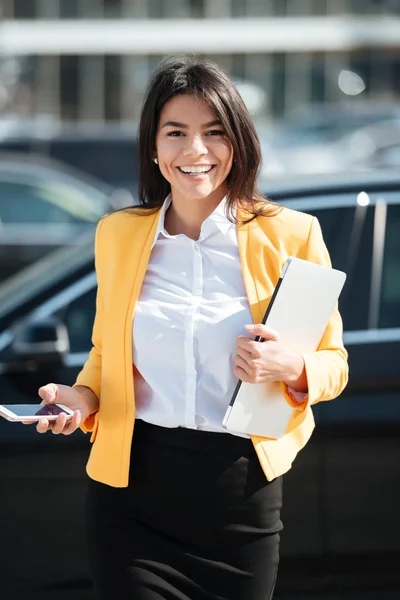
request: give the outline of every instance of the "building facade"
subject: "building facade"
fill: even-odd
[[[400,15],[400,0],[1,0],[0,43],[8,29],[29,22],[33,28],[40,23],[69,27],[75,23],[86,24],[94,34],[97,26],[106,23],[145,23],[148,28],[162,20],[163,31],[167,34],[170,25],[182,21],[182,44],[185,51],[184,35],[199,24],[221,23],[221,31],[213,29],[208,41],[210,49],[206,54],[227,69],[248,98],[256,121],[267,122],[287,116],[299,108],[317,104],[348,102],[355,96],[367,100],[394,102],[400,97],[400,35],[397,43],[388,43],[385,29],[376,37],[377,19],[396,22]],[[53,48],[37,45],[37,49],[28,54],[3,47],[0,62],[0,115],[47,115],[65,121],[137,121],[144,90],[148,77],[168,50],[163,51],[161,41],[154,50],[142,52],[127,40],[126,48],[115,50],[110,42],[104,52],[97,46],[93,51],[76,44],[76,51],[60,50],[55,42]],[[274,21],[281,28],[282,36],[269,46],[265,39],[259,48],[248,35],[248,48],[245,42],[239,47],[218,47],[218,38],[232,25],[239,27],[250,19],[273,27]],[[371,28],[371,34],[361,43],[340,43],[340,29],[346,22]],[[327,31],[326,44],[314,29],[308,49],[305,18],[317,19]],[[343,73],[350,77],[350,87],[339,83]],[[298,41],[292,48],[293,37]],[[331,32],[334,43],[329,42]]]

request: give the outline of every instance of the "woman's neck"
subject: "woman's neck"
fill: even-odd
[[[183,234],[191,239],[196,240],[199,238],[202,224],[212,213],[220,203],[225,195],[222,191],[217,195],[211,195],[206,198],[195,200],[188,200],[172,195],[172,202],[166,213],[165,218],[164,226],[167,232],[171,235]]]

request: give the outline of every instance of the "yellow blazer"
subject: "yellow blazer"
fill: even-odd
[[[100,221],[96,232],[95,257],[98,286],[96,312],[92,338],[93,346],[88,359],[78,377],[75,385],[83,385],[92,389],[99,399],[99,412],[88,418],[82,426],[83,431],[91,431],[93,444],[87,466],[88,475],[94,479],[115,487],[126,487],[128,483],[132,435],[134,431],[135,407],[132,361],[132,325],[136,305],[148,263],[160,213],[142,216],[127,210],[108,215]],[[254,322],[261,322],[287,256],[295,256],[329,266],[330,260],[317,218],[285,207],[278,215],[270,217],[258,217],[249,223],[237,227],[240,258],[247,295]],[[252,441],[267,479],[271,480],[289,470],[299,450],[305,446],[314,428],[314,422],[311,405],[319,401],[333,399],[341,393],[348,380],[347,353],[343,346],[341,317],[336,307],[317,352],[303,354],[308,383],[308,398],[298,406],[282,384],[287,401],[296,408],[284,436],[279,440],[252,436]]]

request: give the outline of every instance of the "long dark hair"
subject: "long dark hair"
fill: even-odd
[[[259,140],[245,103],[233,83],[223,69],[211,61],[202,59],[194,55],[175,55],[162,61],[150,79],[146,90],[140,119],[138,140],[139,144],[139,205],[143,208],[158,210],[171,190],[169,182],[162,175],[158,167],[153,161],[156,144],[156,136],[161,112],[165,104],[175,96],[183,94],[194,94],[204,99],[215,113],[233,147],[233,165],[227,179],[227,214],[231,221],[238,222],[235,216],[237,203],[249,213],[250,220],[256,216],[276,214],[281,208],[267,199],[258,191],[257,178],[261,161],[261,152]]]

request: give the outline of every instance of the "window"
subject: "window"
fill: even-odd
[[[364,0],[350,0],[349,5],[349,12],[355,14],[359,14],[363,15],[368,14],[376,14],[378,15],[386,11],[390,13],[396,11],[395,5],[398,0],[393,1],[381,0],[370,0],[368,3]]]
[[[60,80],[59,84],[61,103],[61,117],[65,120],[75,121],[78,117],[79,89],[79,70],[81,61],[79,56],[65,55],[60,55]]]
[[[59,316],[67,327],[70,345],[70,353],[89,352],[91,345],[91,338],[96,306],[96,288],[93,288],[77,298],[60,312]]]
[[[340,310],[343,320],[345,330],[359,330],[367,328],[371,278],[373,211],[371,207],[366,208],[353,206],[322,209],[306,210],[317,217],[320,223],[325,241],[331,257],[333,267],[343,271],[347,273],[347,279],[339,301]]]
[[[63,223],[80,222],[82,219],[76,217],[68,210],[67,206],[63,207],[68,199],[60,197],[49,190],[31,185],[2,181],[0,184],[0,218],[3,224],[20,223]]]
[[[389,205],[387,215],[382,281],[380,310],[379,321],[379,328],[385,328],[400,327],[400,270],[399,266],[400,262],[400,204],[398,205]]]
[[[113,138],[101,137],[90,139],[55,140],[51,142],[50,149],[51,157],[71,165],[104,181],[118,187],[127,188],[136,195],[137,191],[138,164],[136,136],[130,136]]]
[[[164,0],[148,0],[147,8],[148,10],[148,14],[149,18],[153,18],[157,19],[166,17],[165,9],[165,5],[163,1]]]
[[[14,0],[14,18],[19,19],[31,19],[36,17],[37,13],[37,0]]]
[[[61,18],[67,18],[65,19],[76,18],[79,16],[80,10],[80,0],[60,0],[59,9],[59,13]]]
[[[274,16],[287,16],[288,2],[288,0],[272,0],[272,2],[273,12]]]
[[[104,56],[104,75],[105,79],[104,92],[104,100],[105,104],[104,108],[105,114],[105,119],[108,121],[117,121],[121,119],[121,104],[122,82],[122,70],[121,57],[117,56]]]
[[[204,18],[205,8],[204,4],[204,0],[190,0],[189,4],[190,8],[190,14],[191,18]]]
[[[104,212],[101,202],[85,196],[83,191],[69,185],[62,181],[55,181],[50,179],[45,183],[39,185],[19,183],[7,181],[0,181],[0,221],[4,224],[20,224],[59,223],[64,224],[88,222],[95,223]]]
[[[376,168],[398,168],[400,165],[400,141],[399,143],[385,147],[377,149],[372,155],[367,165]]]
[[[122,4],[123,0],[103,0],[104,6],[104,16],[106,19],[109,18],[113,19],[122,17],[121,16],[122,8]]]

